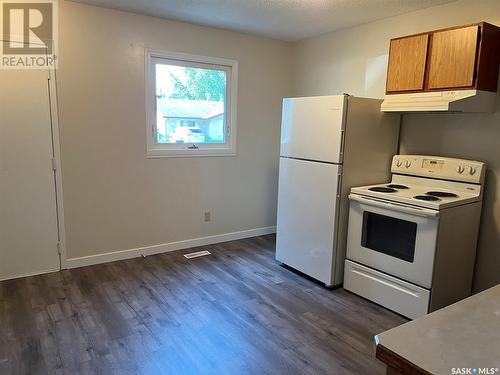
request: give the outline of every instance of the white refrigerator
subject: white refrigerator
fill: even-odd
[[[382,100],[354,97],[346,95],[284,98],[283,103],[279,175],[276,259],[282,263],[331,287],[341,285],[343,278],[343,268],[345,256],[349,202],[347,197],[351,187],[389,181],[391,159],[398,149],[400,115],[392,113],[381,113],[380,108]]]

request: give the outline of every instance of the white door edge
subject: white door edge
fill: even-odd
[[[51,118],[53,149],[53,153],[56,164],[55,173],[55,189],[57,213],[59,243],[58,245],[60,264],[60,269],[67,269],[67,259],[66,240],[64,215],[63,192],[61,161],[59,119],[57,80],[56,70],[52,67],[49,71],[49,80],[48,82]]]

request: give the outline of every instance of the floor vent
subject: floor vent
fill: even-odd
[[[210,255],[212,254],[208,251],[206,250],[202,251],[185,254],[184,255],[184,256],[186,259],[190,259],[199,257],[203,256]]]

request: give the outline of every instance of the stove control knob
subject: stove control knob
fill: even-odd
[[[476,172],[476,168],[475,168],[471,166],[468,168],[468,171],[471,176],[475,174]]]
[[[463,165],[459,165],[456,169],[456,170],[458,174],[462,174],[464,172],[465,168]]]
[[[406,160],[405,163],[405,167],[408,168],[411,166],[411,161],[410,160]]]
[[[402,160],[398,159],[395,161],[397,167],[401,167],[403,163]]]

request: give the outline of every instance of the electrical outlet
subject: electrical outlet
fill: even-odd
[[[210,211],[206,211],[205,213],[204,211],[204,221],[206,222],[210,222],[211,220],[211,213]]]

